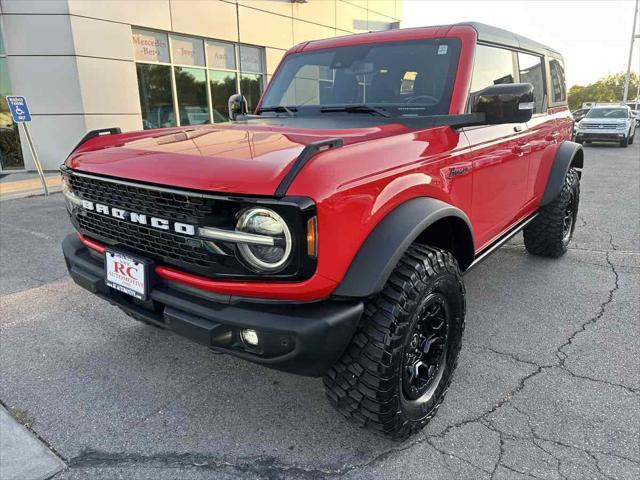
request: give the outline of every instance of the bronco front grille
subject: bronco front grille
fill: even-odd
[[[159,264],[173,266],[185,271],[212,278],[259,278],[267,275],[256,273],[244,265],[236,255],[235,244],[215,243],[169,230],[164,230],[107,215],[79,206],[69,206],[72,220],[79,232],[116,249],[121,249],[154,260]],[[236,218],[246,208],[262,203],[264,199],[205,194],[111,179],[78,173],[63,167],[63,174],[67,177],[72,191],[80,199],[122,210],[159,218],[195,226],[205,226],[234,230]],[[267,199],[270,208],[276,208],[290,226],[293,235],[297,238],[304,238],[306,221],[315,210],[311,207],[302,207],[295,201],[281,201],[278,205]],[[282,279],[309,277],[315,268],[315,260],[301,260],[299,251],[295,248],[291,263],[280,272],[267,276]]]
[[[74,192],[84,199],[111,205],[115,204],[132,211],[141,212],[158,216],[168,216],[179,221],[185,221],[196,218],[201,219],[212,213],[212,205],[204,198],[161,190],[150,189],[122,183],[111,182],[84,176],[70,175],[70,181]]]
[[[75,215],[75,220],[81,233],[105,242],[110,245],[126,249],[163,263],[176,266],[186,270],[210,276],[217,276],[226,272],[225,259],[214,253],[201,241],[181,235],[144,225],[136,224],[79,208]],[[215,211],[216,200],[189,194],[122,183],[81,175],[70,175],[69,180],[74,193],[83,199],[130,211],[196,225],[220,223],[220,218],[216,219]]]
[[[118,244],[139,252],[156,260],[160,260],[175,265],[210,269],[216,264],[213,254],[202,248],[201,243],[182,236],[164,232],[159,230],[114,219],[90,212],[78,215],[76,219],[82,232],[99,239],[108,239]]]

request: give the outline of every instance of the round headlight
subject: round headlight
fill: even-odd
[[[252,234],[273,237],[273,245],[263,245],[251,243],[238,243],[238,250],[245,261],[256,270],[266,272],[273,272],[284,268],[292,250],[292,237],[289,229],[282,217],[272,210],[263,208],[251,208],[241,214],[236,225],[236,231]]]

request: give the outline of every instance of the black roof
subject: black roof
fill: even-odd
[[[542,55],[549,51],[559,54],[557,50],[525,37],[521,36],[509,31],[496,27],[477,22],[463,22],[456,25],[465,25],[474,28],[478,34],[478,41],[483,42],[497,44],[519,49],[525,50]]]

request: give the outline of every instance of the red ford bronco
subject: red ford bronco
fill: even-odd
[[[235,95],[229,100],[231,123],[120,133],[118,128],[89,132],[62,166],[63,190],[72,223],[77,230],[63,241],[63,251],[72,280],[137,319],[175,332],[215,350],[270,367],[308,376],[323,376],[329,401],[344,415],[388,437],[402,438],[422,428],[441,405],[457,362],[465,320],[465,291],[462,275],[522,229],[527,252],[556,258],[564,254],[573,234],[578,207],[582,146],[571,142],[573,121],[567,106],[562,56],[552,49],[512,33],[480,24],[462,24],[362,34],[303,43],[288,50],[254,113],[248,115],[243,97]]]

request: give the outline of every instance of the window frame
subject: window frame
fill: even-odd
[[[177,90],[175,78],[175,67],[200,69],[205,71],[207,103],[209,115],[209,124],[220,123],[214,121],[212,98],[210,88],[210,71],[223,71],[235,74],[236,80],[236,93],[241,92],[240,80],[243,73],[249,75],[260,75],[261,96],[266,87],[266,49],[262,46],[244,43],[233,42],[212,38],[144,27],[131,24],[131,34],[133,35],[134,30],[160,33],[167,36],[169,62],[137,60],[135,53],[135,45],[131,42],[134,63],[169,66],[171,70],[171,90],[175,122],[177,127],[181,126]],[[174,62],[172,36],[188,38],[202,42],[204,57],[204,65],[189,65]],[[208,41],[232,46],[234,51],[235,69],[219,68],[210,65],[207,53],[207,45]],[[243,72],[240,57],[240,46],[258,49],[260,57],[261,72]]]
[[[476,41],[476,47],[481,46],[503,49],[511,52],[512,56],[512,66],[514,74],[514,83],[520,83],[520,68],[519,64],[518,53],[521,53],[541,58],[543,89],[543,111],[532,115],[532,119],[544,115],[548,115],[548,110],[552,105],[551,99],[548,93],[548,87],[550,79],[549,74],[548,61],[549,55],[531,51],[524,49],[519,49],[500,44],[483,41]],[[471,98],[471,85],[473,81],[473,76],[475,72],[476,62],[475,64],[476,57],[474,53],[471,78],[467,95],[467,112],[471,112],[470,96]],[[560,104],[566,105],[566,101]]]
[[[518,53],[520,53],[539,58],[542,72],[543,95],[542,102],[542,111],[532,115],[532,119],[540,116],[547,115],[550,103],[550,98],[548,84],[549,86],[549,72],[547,55],[533,52],[522,49],[517,50],[514,50],[515,54],[515,59],[517,66],[517,74],[518,82],[520,82],[520,69]]]
[[[551,95],[548,94],[548,104],[549,108],[555,107],[568,106],[568,90],[566,80],[566,68],[564,60],[562,56],[553,52],[547,51],[545,55],[547,70],[547,85],[550,86],[552,85],[550,61],[554,60],[561,64],[564,72],[565,80],[564,91],[565,89],[565,99],[562,101],[554,101]],[[549,88],[547,86],[547,91]]]

